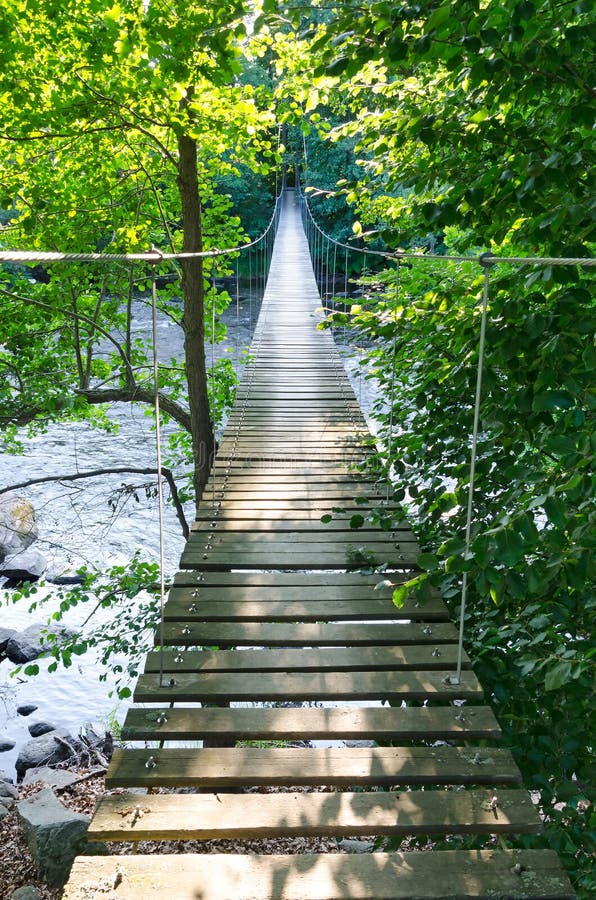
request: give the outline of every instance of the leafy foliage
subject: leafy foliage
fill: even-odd
[[[2,112],[0,179],[1,205],[11,212],[2,230],[2,241],[12,249],[123,253],[157,248],[173,251],[213,247],[236,246],[245,234],[225,190],[225,180],[237,177],[240,169],[267,174],[272,157],[268,90],[242,75],[241,40],[246,37],[242,2],[118,4],[108,7],[94,0],[73,4],[10,2],[0,13],[0,32],[10,36],[0,49],[0,101]],[[148,289],[150,271],[121,264],[109,268],[55,263],[38,272],[42,280],[32,284],[29,271],[4,269],[0,287],[10,302],[3,305],[0,362],[0,417],[7,448],[15,447],[19,427],[44,428],[49,422],[83,418],[107,424],[97,405],[119,401],[152,404],[151,342],[138,322],[139,305],[132,301]],[[207,385],[202,342],[210,337],[212,305],[221,313],[226,297],[210,288],[214,263],[181,263],[182,272],[161,270],[160,308],[185,332],[185,359],[159,368],[162,411],[192,435],[195,495],[200,494],[212,445],[215,417],[229,399],[230,367],[218,366],[212,374],[226,373],[220,389]],[[217,261],[217,278],[230,274],[232,261]],[[217,338],[225,332],[218,322]],[[215,397],[217,410],[208,407]]]
[[[49,605],[57,607],[51,615],[50,624],[61,621],[74,609],[89,605],[91,609],[84,622],[84,626],[73,639],[59,642],[50,640],[44,655],[52,659],[47,668],[51,673],[60,665],[69,668],[73,663],[73,658],[94,650],[102,670],[99,675],[100,680],[106,680],[108,670],[115,674],[118,695],[122,700],[131,696],[130,681],[137,677],[143,656],[152,648],[160,611],[159,588],[159,570],[157,564],[142,559],[137,551],[129,564],[114,566],[102,574],[85,569],[78,570],[84,583],[55,594],[41,595],[37,585],[25,584],[19,592],[12,592],[12,602],[29,600],[29,612],[40,611]],[[39,663],[30,663],[23,668],[26,675],[35,675],[39,670]]]

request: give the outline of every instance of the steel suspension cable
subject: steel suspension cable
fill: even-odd
[[[160,631],[159,687],[164,687],[163,679],[164,671],[165,615],[165,546],[164,523],[164,505],[162,475],[161,426],[159,384],[159,361],[157,311],[157,294],[156,269],[155,264],[152,269],[151,289],[152,305],[153,382],[154,390],[155,435],[157,478],[158,515],[159,545],[159,586],[160,608]]]
[[[490,270],[491,264],[487,260],[484,264],[484,278],[477,368],[470,459],[469,481],[465,535],[465,543],[464,564],[468,561],[470,554],[476,464],[483,372],[490,279]],[[464,627],[465,619],[468,583],[467,572],[464,567],[461,592],[457,664],[455,676],[451,679],[453,684],[460,684],[463,660]]]

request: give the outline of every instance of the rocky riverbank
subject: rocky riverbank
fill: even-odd
[[[20,749],[16,785],[11,775],[0,770],[0,896],[9,900],[51,900],[61,896],[61,889],[67,879],[75,854],[82,853],[108,852],[102,844],[88,844],[86,836],[96,794],[101,792],[113,745],[111,734],[98,735],[88,729],[76,736],[46,723],[33,723],[29,730],[36,735]]]

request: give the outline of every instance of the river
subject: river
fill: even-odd
[[[34,546],[48,558],[50,575],[72,572],[82,565],[103,569],[126,562],[137,549],[145,559],[156,560],[159,552],[158,503],[140,492],[138,502],[131,496],[117,503],[115,511],[109,504],[109,498],[128,477],[120,475],[70,484],[54,482],[21,491],[34,504],[40,537]],[[15,665],[6,659],[0,663],[0,737],[17,742],[14,749],[0,754],[0,768],[11,773],[20,746],[30,737],[26,727],[33,721],[47,721],[77,733],[84,723],[95,723],[96,727],[114,729],[124,718],[126,703],[118,699],[111,676],[100,682],[101,666],[90,653],[75,658],[72,668],[48,673],[44,662],[37,676],[12,675]],[[118,430],[112,433],[95,429],[84,423],[67,423],[49,427],[46,432],[24,440],[24,453],[19,456],[0,454],[0,482],[7,485],[32,478],[120,465],[155,466],[156,454],[152,421],[140,407],[116,403],[109,413]],[[257,302],[242,298],[222,316],[228,328],[227,339],[215,347],[216,357],[228,355],[241,365],[242,353],[248,346],[257,311]],[[52,611],[57,589],[50,586],[39,589],[39,596],[49,597],[47,612],[29,613],[26,599],[13,604],[14,591],[0,589],[0,624],[20,631],[34,621],[43,621]],[[184,542],[178,522],[171,506],[166,504],[164,530],[166,575],[175,573]],[[376,394],[374,383],[357,375],[358,351],[339,341],[357,397],[369,417]],[[161,320],[158,329],[159,359],[168,360],[182,356],[181,331],[168,320]],[[148,335],[151,330],[151,309],[140,301],[137,316],[140,330]],[[76,628],[91,611],[86,606],[69,614],[66,622]],[[27,703],[37,705],[35,713],[26,718],[16,714],[16,706]],[[193,507],[186,511],[191,520]]]

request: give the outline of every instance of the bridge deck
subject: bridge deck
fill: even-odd
[[[282,214],[266,291],[250,355],[201,506],[166,605],[164,631],[168,650],[150,653],[138,684],[123,730],[125,741],[142,746],[115,751],[106,785],[119,790],[102,796],[90,828],[90,839],[109,841],[203,841],[218,838],[241,840],[361,836],[396,839],[412,835],[486,835],[486,850],[436,850],[432,852],[314,853],[274,854],[173,852],[169,843],[161,853],[77,858],[64,896],[68,900],[96,897],[190,900],[333,900],[337,898],[574,897],[555,854],[549,851],[508,849],[518,836],[541,831],[541,823],[509,751],[497,746],[500,730],[466,658],[461,684],[449,683],[456,664],[456,632],[439,595],[423,603],[409,601],[399,613],[392,604],[391,588],[413,569],[419,548],[407,522],[399,521],[382,485],[353,470],[370,452],[370,436],[329,331],[318,330],[320,302],[301,223],[290,191]],[[389,575],[362,575],[357,568],[384,563]],[[333,511],[333,521],[324,525],[320,516]]]

